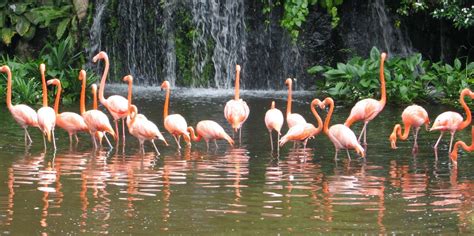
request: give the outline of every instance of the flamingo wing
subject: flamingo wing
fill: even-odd
[[[187,123],[185,119],[181,115],[177,114],[171,114],[173,115],[168,115],[165,119],[164,124],[165,128],[169,133],[173,135],[177,135],[188,134],[187,127]]]
[[[301,124],[305,124],[307,123],[305,119],[299,114],[295,113],[291,113],[286,116],[288,127],[291,128],[296,125]]]
[[[227,102],[225,107],[224,110],[224,115],[226,119],[231,125],[233,129],[239,129],[249,116],[249,108],[247,104],[241,99],[237,100],[231,100]]]
[[[430,131],[436,130],[447,131],[452,131],[456,130],[458,126],[462,123],[463,119],[463,118],[460,114],[456,112],[449,111],[441,114],[436,118]]]
[[[11,107],[10,111],[12,115],[15,120],[20,126],[24,128],[27,126],[32,126],[37,127],[38,125],[38,120],[37,113],[30,107],[26,105],[20,104]]]
[[[127,116],[129,111],[128,106],[128,100],[125,98],[121,96],[117,95],[113,95],[106,99],[106,104],[104,104],[111,114],[113,116],[114,120],[126,117]]]
[[[278,109],[274,108],[269,110],[268,110],[265,115],[265,123],[268,130],[270,130],[275,129],[280,135],[281,128],[284,122],[284,118],[282,112]]]
[[[88,128],[83,118],[83,117],[76,113],[70,112],[64,112],[58,115],[57,114],[57,118],[56,125],[65,130],[68,132],[82,131],[86,131],[89,129]]]

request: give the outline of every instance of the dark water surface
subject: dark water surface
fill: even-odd
[[[250,108],[251,114],[244,126],[242,144],[232,148],[220,140],[218,151],[213,146],[208,153],[204,142],[195,144],[178,152],[171,135],[165,134],[169,147],[158,144],[162,156],[156,157],[152,147],[147,143],[145,155],[139,153],[137,140],[129,135],[124,154],[122,148],[93,152],[89,136],[81,133],[79,146],[70,148],[67,133],[57,130],[58,150],[43,152],[41,132],[30,128],[34,144],[25,150],[22,131],[3,106],[0,122],[0,233],[17,235],[83,233],[93,234],[146,233],[150,234],[213,233],[265,234],[312,233],[368,233],[372,234],[451,233],[474,234],[474,216],[472,203],[474,192],[473,154],[461,153],[458,168],[450,166],[447,150],[449,138],[445,137],[440,145],[439,158],[435,158],[432,148],[439,134],[420,131],[420,151],[415,158],[411,153],[412,140],[398,143],[399,149],[391,151],[388,137],[395,123],[401,121],[402,107],[387,107],[368,127],[368,151],[366,162],[351,151],[352,161],[346,158],[345,152],[340,152],[339,161],[334,162],[334,148],[326,136],[320,135],[310,141],[307,149],[293,149],[291,144],[287,144],[278,155],[270,153],[269,136],[264,124],[264,115],[273,98],[282,112],[286,107],[286,91],[249,91],[242,94]],[[230,126],[226,123],[223,115],[224,103],[232,97],[232,91],[198,90],[172,90],[171,113],[181,113],[190,125],[195,126],[198,121],[208,118],[217,121],[231,134]],[[136,88],[134,102],[142,113],[157,124],[161,131],[165,131],[162,122],[163,92],[156,88]],[[309,110],[312,93],[296,93],[293,111],[302,114],[309,121],[316,123]],[[351,108],[336,107],[333,124],[344,122]],[[432,121],[443,111],[454,108],[434,106],[426,107]],[[461,139],[470,142],[470,127],[456,135],[456,140]],[[125,95],[125,87],[117,87],[115,92]],[[353,128],[358,135],[362,125],[358,123]],[[78,111],[77,106],[61,109]]]

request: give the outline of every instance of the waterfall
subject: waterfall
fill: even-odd
[[[165,68],[164,66],[165,74],[165,80],[168,80],[173,87],[175,86],[176,76],[176,58],[175,39],[173,29],[173,13],[175,9],[175,3],[171,1],[163,5],[164,11],[164,17],[163,28],[165,33],[164,37],[166,41],[165,60]]]
[[[103,0],[105,1],[100,1],[96,2],[95,10],[93,18],[93,22],[90,29],[90,46],[87,50],[86,54],[90,57],[87,58],[91,58],[99,51],[100,51],[101,46],[102,24],[102,18],[104,11],[105,8],[108,2],[108,0]],[[91,63],[91,61],[88,62]]]

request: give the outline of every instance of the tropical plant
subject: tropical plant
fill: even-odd
[[[385,63],[385,73],[387,96],[389,101],[404,103],[408,103],[418,101],[429,101],[449,103],[456,102],[460,91],[464,88],[474,83],[474,62],[470,63],[466,62],[464,67],[459,59],[454,60],[454,66],[442,62],[432,63],[429,61],[423,61],[421,54],[417,53],[405,58],[394,56],[389,58]],[[378,49],[373,47],[367,60],[360,57],[355,57],[351,59],[346,63],[337,63],[335,68],[328,66],[314,66],[307,71],[312,74],[322,73],[325,79],[325,87],[328,88],[326,92],[335,97],[351,101],[357,100],[367,97],[372,97],[379,92],[379,67],[380,53]]]
[[[12,38],[16,35],[26,40],[31,40],[39,29],[47,29],[53,31],[57,39],[61,39],[65,37],[76,37],[78,30],[78,18],[74,11],[74,7],[71,1],[62,0],[56,1],[35,1],[31,0],[23,1],[16,1],[0,0],[0,23],[2,42],[8,46],[12,43]]]

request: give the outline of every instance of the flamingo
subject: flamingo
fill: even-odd
[[[337,154],[340,149],[346,149],[347,155],[350,160],[350,155],[348,149],[354,149],[360,155],[365,158],[364,150],[358,141],[353,131],[348,127],[342,124],[337,124],[330,127],[329,126],[330,121],[332,114],[334,110],[334,102],[332,98],[326,97],[323,102],[319,104],[320,108],[323,109],[329,104],[329,111],[324,123],[323,131],[327,135],[334,145],[335,149],[335,160],[337,160]]]
[[[83,119],[79,114],[72,112],[67,112],[59,113],[59,106],[61,93],[62,89],[60,80],[56,79],[46,81],[48,85],[53,85],[57,87],[56,97],[55,99],[54,110],[56,114],[56,125],[68,132],[69,136],[70,144],[72,144],[72,136],[74,136],[77,144],[79,140],[77,136],[77,132],[83,131],[84,132],[88,132],[88,128]]]
[[[463,148],[465,150],[469,152],[470,152],[474,151],[474,126],[472,126],[471,133],[471,144],[469,147],[465,142],[461,141],[457,141],[454,145],[453,151],[450,154],[450,158],[453,162],[453,164],[457,166],[458,150],[459,146]]]
[[[38,120],[36,112],[30,107],[26,105],[22,104],[12,105],[11,101],[12,91],[12,75],[9,66],[5,65],[0,67],[0,73],[7,73],[7,93],[6,100],[7,106],[10,112],[15,120],[24,130],[25,135],[24,136],[25,142],[25,146],[26,146],[32,143],[32,140],[27,129],[30,126],[34,127],[38,127]]]
[[[137,118],[138,111],[136,105],[131,105],[129,114],[130,120],[128,124],[129,132],[135,137],[139,140],[140,145],[140,149],[144,152],[144,141],[147,140],[151,141],[158,156],[160,153],[154,142],[154,139],[158,139],[164,142],[167,147],[168,144],[159,130],[155,124],[145,118]]]
[[[105,106],[112,116],[115,124],[115,131],[117,135],[117,144],[119,139],[118,122],[119,119],[122,119],[122,129],[123,145],[125,145],[125,126],[124,122],[129,112],[127,99],[119,95],[113,95],[105,99],[104,96],[105,83],[106,81],[109,69],[109,62],[108,55],[104,51],[100,51],[97,55],[92,58],[94,63],[101,59],[105,61],[105,65],[104,71],[101,80],[99,90],[99,99],[101,104]]]
[[[370,98],[365,99],[361,100],[354,105],[349,116],[343,125],[349,127],[355,122],[360,120],[364,120],[364,125],[359,137],[358,139],[359,143],[363,134],[364,136],[364,146],[368,145],[367,144],[366,139],[366,132],[367,124],[377,116],[383,109],[386,103],[386,93],[384,73],[384,62],[386,58],[386,53],[381,53],[380,66],[380,71],[381,95],[381,99],[380,101]]]
[[[407,140],[411,127],[413,127],[415,131],[414,134],[414,139],[413,152],[416,152],[418,148],[417,139],[418,133],[421,126],[425,124],[427,130],[430,122],[427,111],[423,107],[416,105],[411,105],[406,107],[402,114],[402,119],[404,126],[404,131],[402,136],[402,129],[400,124],[396,124],[391,134],[389,139],[391,143],[391,148],[394,149],[398,148],[396,147],[397,136],[402,140]]]
[[[114,131],[107,116],[103,112],[99,110],[94,110],[85,111],[85,99],[86,77],[86,70],[81,70],[79,74],[79,78],[78,79],[82,81],[82,84],[80,100],[80,108],[81,116],[83,117],[86,124],[89,130],[94,146],[94,148],[98,148],[98,145],[96,141],[96,132],[107,132],[113,136],[117,140],[117,135]],[[108,147],[113,148],[110,142]]]
[[[466,120],[463,121],[463,117],[459,113],[451,111],[448,111],[441,114],[436,118],[430,130],[431,131],[437,130],[442,131],[434,147],[436,153],[437,147],[445,131],[450,131],[451,135],[449,150],[448,152],[451,153],[451,151],[454,135],[456,131],[459,131],[467,127],[471,122],[471,112],[464,100],[464,96],[469,96],[474,99],[474,93],[467,88],[466,88],[461,91],[460,98],[460,103],[464,109],[466,113]]]
[[[93,110],[98,110],[97,92],[97,86],[96,84],[92,84],[91,87],[91,89],[93,97]],[[102,141],[105,136],[106,141],[111,145],[109,140],[108,139],[106,135],[102,132],[97,131],[95,134],[96,140],[98,140],[100,146],[102,146]]]
[[[168,115],[169,100],[170,94],[170,85],[168,81],[164,81],[161,86],[161,88],[166,90],[166,95],[163,114],[164,122],[165,129],[173,136],[176,142],[179,150],[181,148],[180,143],[180,137],[183,136],[186,143],[189,147],[191,145],[189,133],[187,130],[187,123],[183,116],[176,114]]]
[[[277,132],[278,136],[277,142],[281,141],[280,140],[281,130],[282,124],[283,126],[284,118],[282,113],[279,109],[275,108],[275,103],[273,100],[271,104],[271,109],[268,110],[265,115],[265,122],[267,129],[268,129],[271,143],[271,150],[273,151],[272,130],[274,130]],[[279,152],[279,145],[277,145],[277,148]]]
[[[56,113],[53,108],[49,107],[48,104],[47,91],[47,87],[45,77],[45,64],[41,63],[40,66],[40,70],[42,82],[43,107],[42,107],[37,111],[38,121],[38,125],[43,134],[44,146],[46,150],[46,142],[45,135],[50,143],[51,141],[51,134],[52,136],[54,150],[56,150],[54,131],[56,123]]]
[[[306,144],[308,140],[321,132],[323,128],[323,123],[315,108],[315,106],[320,106],[318,105],[322,102],[318,99],[314,99],[311,103],[310,107],[312,112],[316,119],[318,124],[318,128],[317,128],[312,124],[308,123],[302,124],[297,124],[290,128],[287,133],[281,139],[279,143],[281,147],[283,145],[287,142],[290,141],[304,141],[304,148],[306,148]]]
[[[205,120],[198,122],[198,123],[196,127],[197,137],[195,134],[194,128],[190,126],[188,128],[192,141],[199,142],[202,137],[205,141],[207,146],[207,150],[209,150],[209,141],[214,140],[215,145],[217,150],[218,146],[216,140],[219,139],[225,139],[231,146],[235,145],[233,140],[224,130],[219,124],[214,121],[210,120]]]
[[[248,117],[250,112],[247,103],[241,99],[240,99],[239,95],[240,83],[240,72],[241,68],[240,65],[236,65],[236,69],[235,90],[234,99],[227,102],[224,111],[224,115],[226,119],[231,125],[233,129],[233,132],[237,132],[239,129],[239,143],[241,143],[241,129],[243,124]]]
[[[288,127],[291,128],[296,125],[299,124],[305,124],[307,123],[305,119],[299,114],[295,113],[291,113],[292,105],[292,83],[293,83],[291,78],[287,78],[289,79],[286,79],[285,83],[288,87],[288,97],[287,104],[286,119]]]

